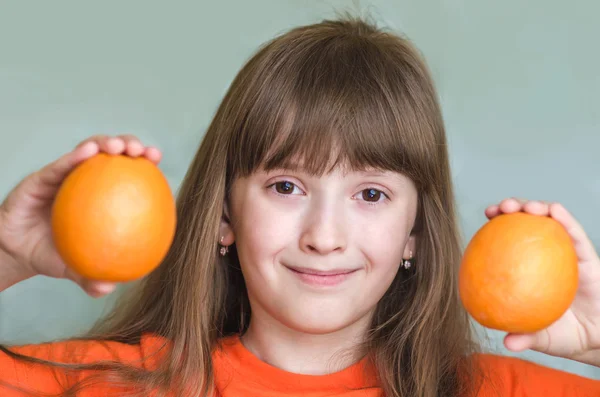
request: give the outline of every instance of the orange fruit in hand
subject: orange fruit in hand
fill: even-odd
[[[559,222],[547,216],[538,216],[520,212],[495,216],[474,234],[464,253],[459,273],[459,293],[464,306],[471,316],[482,325],[489,328],[515,333],[529,333],[544,329],[560,318],[570,306],[575,296],[578,285],[578,260],[571,238]]]
[[[157,267],[164,258],[173,241],[176,225],[176,210],[175,201],[167,181],[157,166],[146,158],[133,158],[122,155],[111,155],[100,153],[77,166],[62,183],[52,207],[51,222],[53,238],[58,252],[66,265],[82,276],[90,279],[117,282],[126,282],[142,277]]]

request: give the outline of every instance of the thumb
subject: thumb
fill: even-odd
[[[93,142],[86,142],[53,162],[44,167],[36,173],[39,183],[36,187],[35,194],[48,198],[53,198],[57,190],[69,173],[79,164],[85,160],[97,154],[99,149],[97,144]]]
[[[64,276],[74,282],[86,293],[90,296],[94,298],[98,298],[109,294],[116,289],[116,283],[92,280],[87,279],[78,274],[69,268],[66,268]]]
[[[85,160],[92,157],[98,153],[98,146],[93,142],[89,142],[80,146],[56,160],[46,165],[42,168],[23,179],[9,194],[5,201],[7,212],[12,208],[17,208],[26,198],[33,198],[36,203],[41,201],[44,206],[51,203],[64,180],[73,169]]]
[[[549,334],[545,329],[536,333],[519,334],[513,333],[507,334],[504,339],[504,346],[509,350],[513,352],[520,352],[529,349],[544,352],[548,349],[549,343]]]

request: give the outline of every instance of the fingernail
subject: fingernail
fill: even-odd
[[[95,284],[94,285],[93,289],[98,292],[103,294],[107,294],[111,292],[115,289],[115,285],[112,283],[107,283],[99,282]]]
[[[144,146],[139,142],[135,141],[133,141],[128,144],[129,148],[129,152],[134,155],[138,155],[142,154],[144,150]]]
[[[161,159],[162,155],[159,149],[158,149],[154,147],[149,147],[147,148],[146,149],[146,157],[147,157],[154,161],[158,163]]]
[[[118,138],[109,138],[107,145],[116,151],[121,151],[125,149],[126,145],[124,141]]]
[[[89,141],[91,142],[86,142],[80,149],[81,152],[86,155],[90,155],[94,154],[97,150],[97,145],[95,142]]]

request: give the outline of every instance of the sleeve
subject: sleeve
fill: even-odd
[[[130,364],[134,366],[141,366],[142,351],[139,345],[130,345],[114,342],[73,340],[69,341],[14,347],[1,347],[0,352],[0,395],[4,397],[20,397],[29,396],[35,393],[47,395],[59,395],[92,372],[90,371],[70,371],[60,364],[87,364],[107,360]],[[81,394],[86,396],[107,395],[98,393],[98,388],[95,393],[90,390]],[[59,364],[55,366],[45,364],[44,360]]]
[[[544,366],[518,358],[489,355],[483,355],[481,360],[485,378],[483,386],[478,397],[507,396],[514,397],[528,397],[532,396],[551,397],[600,397],[600,380],[595,380]]]

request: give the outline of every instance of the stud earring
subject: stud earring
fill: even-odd
[[[224,240],[224,236],[221,236],[220,241],[221,246],[219,252],[221,256],[226,256],[228,252],[228,248],[227,246],[223,246],[222,244]]]
[[[403,260],[402,267],[403,265],[404,269],[408,269],[411,267],[412,263],[411,261],[413,256],[412,251],[409,251],[409,259],[407,259]]]

